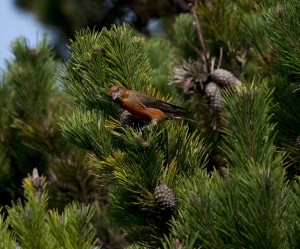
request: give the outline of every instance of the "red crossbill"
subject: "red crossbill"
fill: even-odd
[[[156,123],[164,120],[176,118],[182,119],[186,119],[185,117],[184,108],[177,106],[167,102],[137,91],[129,90],[124,87],[116,85],[113,85],[108,91],[107,95],[113,99],[120,107],[126,110],[137,119],[143,121],[150,121],[155,124]]]

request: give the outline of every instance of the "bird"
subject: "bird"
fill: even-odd
[[[187,119],[185,116],[185,109],[179,106],[170,103],[166,101],[161,100],[147,94],[133,90],[130,90],[122,86],[117,85],[113,85],[108,89],[107,95],[122,108],[126,110],[135,118],[141,121],[148,122],[150,121],[152,124],[156,124],[165,120],[172,119]]]

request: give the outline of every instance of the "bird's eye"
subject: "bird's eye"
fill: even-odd
[[[111,87],[111,92],[112,92],[116,93],[120,91],[120,88],[118,86],[115,86]]]

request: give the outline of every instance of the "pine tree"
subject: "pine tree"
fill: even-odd
[[[226,134],[222,148],[228,156],[228,167],[223,178],[215,172],[211,175],[201,172],[187,183],[182,194],[183,203],[185,203],[179,211],[180,220],[172,219],[173,226],[172,233],[174,237],[165,248],[176,243],[177,238],[182,245],[194,248],[287,248],[286,237],[291,229],[290,222],[293,216],[293,192],[288,188],[283,167],[285,156],[284,152],[278,151],[274,145],[275,134],[274,125],[270,123],[271,91],[263,85],[244,87],[237,96],[227,91],[224,97],[224,107],[228,116],[226,118]]]
[[[25,200],[24,205],[20,199],[8,209],[8,218],[4,221],[2,216],[0,222],[1,248],[16,248],[17,245],[21,248],[41,248],[45,249],[50,248],[91,248],[95,243],[95,233],[89,227],[89,223],[95,211],[95,207],[91,205],[81,205],[75,202],[65,207],[60,215],[57,210],[47,210],[48,198],[48,192],[45,183],[45,178],[39,175],[37,169],[34,168],[32,175],[23,180],[23,185]],[[8,230],[8,225],[12,226],[12,231]]]
[[[61,64],[55,58],[46,36],[33,48],[24,38],[20,38],[12,43],[12,48],[15,58],[7,62],[7,71],[3,71],[0,87],[0,110],[0,181],[0,200],[1,206],[8,205],[22,196],[21,181],[35,167],[49,179],[49,198],[48,205],[53,208],[57,208],[61,211],[68,204],[75,200],[84,204],[95,203],[97,208],[91,224],[96,232],[97,244],[119,246],[124,242],[118,228],[108,219],[106,214],[110,203],[105,182],[105,177],[96,179],[92,172],[92,165],[87,162],[86,152],[72,145],[63,139],[57,123],[60,118],[72,110],[72,106],[66,102],[65,95],[58,86],[56,73]]]
[[[69,94],[70,98],[77,106],[75,112],[62,121],[62,130],[66,138],[77,145],[90,151],[90,157],[101,173],[107,174],[110,180],[110,184],[112,203],[112,214],[125,229],[129,240],[137,241],[142,244],[156,246],[160,244],[160,235],[168,231],[168,221],[171,217],[176,205],[174,199],[176,197],[175,186],[179,186],[183,178],[193,175],[197,169],[203,167],[207,161],[207,149],[198,133],[190,131],[187,125],[181,122],[167,122],[154,127],[144,135],[147,146],[140,140],[138,135],[140,128],[121,127],[120,121],[121,109],[109,100],[106,94],[109,87],[113,84],[121,85],[161,96],[152,89],[150,83],[150,66],[147,56],[144,39],[134,35],[132,29],[124,25],[119,27],[113,26],[111,30],[103,29],[101,33],[85,30],[77,34],[70,47],[70,58],[61,74],[61,78],[65,89]],[[167,204],[168,200],[173,200],[172,204]],[[160,198],[167,195],[164,199]]]
[[[45,36],[40,44],[36,48],[31,48],[25,38],[21,38],[12,43],[12,50],[16,58],[11,61],[7,61],[7,72],[3,73],[1,85],[1,131],[1,157],[5,164],[7,178],[6,179],[5,189],[1,189],[1,200],[2,204],[6,204],[12,199],[16,199],[22,191],[17,189],[21,184],[22,179],[35,166],[44,169],[46,166],[46,160],[38,150],[45,150],[46,144],[41,141],[43,138],[53,136],[53,131],[46,119],[46,114],[48,109],[52,104],[53,99],[57,93],[57,86],[54,80],[55,71],[58,64],[53,58],[53,53],[48,46]],[[41,138],[30,143],[30,139],[37,137]],[[33,127],[40,129],[35,133]],[[28,134],[26,137],[24,133],[26,129]],[[38,148],[35,151],[32,147]],[[27,137],[22,140],[21,138]]]
[[[13,234],[9,229],[8,227],[9,225],[7,220],[4,220],[4,219],[3,215],[0,215],[0,241],[1,239],[0,248],[3,249],[11,249],[15,248],[16,244],[15,239]]]
[[[59,0],[61,1],[45,0],[34,1],[28,0],[14,0],[16,5],[26,11],[30,11],[36,18],[40,22],[48,27],[54,27],[51,31],[54,35],[52,41],[55,45],[55,49],[59,56],[65,58],[67,54],[66,51],[66,44],[68,40],[74,38],[74,33],[82,28],[89,27],[94,27],[99,31],[104,27],[108,27],[112,24],[126,22],[132,25],[135,29],[148,35],[159,31],[152,27],[153,20],[160,18],[159,22],[168,29],[176,14],[188,11],[188,4],[190,0],[115,0],[111,1],[103,0],[87,0],[83,1],[71,0]],[[160,26],[159,30],[163,29]]]
[[[297,0],[282,3],[269,8],[264,13],[269,40],[273,48],[276,59],[274,66],[274,74],[269,78],[269,83],[274,89],[274,100],[277,105],[276,105],[274,113],[274,120],[277,124],[278,131],[277,142],[278,146],[282,146],[285,150],[289,152],[289,157],[287,161],[289,174],[293,177],[295,175],[299,175],[299,163],[300,155],[298,138],[300,133],[298,115],[298,108],[300,99],[299,90],[299,75],[300,71],[299,64],[299,51],[300,51],[298,39],[300,34],[296,24],[300,22],[298,14],[300,6]]]
[[[163,39],[149,39],[137,36],[127,24],[100,31],[88,30],[79,31],[70,45],[70,58],[61,73],[62,84],[70,99],[77,107],[73,114],[62,120],[61,126],[65,137],[74,144],[89,151],[89,158],[102,174],[108,175],[112,202],[112,216],[124,227],[127,237],[132,244],[129,248],[160,247],[173,248],[298,248],[297,201],[299,192],[298,183],[292,184],[288,181],[285,165],[291,156],[298,163],[298,158],[276,146],[280,131],[274,122],[281,112],[274,106],[277,102],[276,93],[280,91],[280,85],[272,85],[272,76],[277,69],[273,66],[279,61],[273,46],[268,39],[279,46],[280,31],[270,35],[270,24],[275,30],[279,25],[272,24],[285,16],[275,17],[276,9],[295,8],[296,4],[269,2],[261,6],[255,1],[200,1],[191,6],[190,13],[179,15],[174,22],[171,43]],[[190,115],[198,124],[185,122],[167,121],[154,126],[149,130],[142,127],[148,124],[129,125],[132,120],[128,112],[122,115],[122,110],[106,96],[108,88],[115,84],[143,92],[185,107]],[[289,67],[295,69],[297,64],[294,60]],[[282,59],[291,61],[291,57],[286,56]],[[286,19],[287,24],[292,19]],[[143,139],[138,135],[142,133]]]
[[[299,1],[267,1],[261,4],[256,1],[195,1],[188,13],[177,16],[173,25],[172,36],[158,39],[149,39],[138,34],[128,25],[113,26],[100,32],[88,29],[84,29],[77,33],[69,48],[69,59],[59,71],[59,79],[72,107],[67,112],[61,112],[60,127],[64,138],[71,143],[66,150],[67,156],[71,149],[78,151],[74,156],[83,157],[88,161],[78,160],[78,165],[68,157],[64,157],[57,162],[67,162],[71,172],[88,172],[87,167],[95,174],[84,179],[99,179],[109,193],[108,212],[93,216],[95,209],[89,205],[71,204],[61,209],[62,215],[55,210],[47,210],[48,191],[40,188],[44,180],[36,174],[24,181],[25,205],[19,202],[8,209],[8,218],[0,220],[0,236],[6,236],[4,242],[8,247],[19,243],[25,248],[53,247],[78,248],[89,248],[93,243],[102,218],[113,219],[123,230],[130,244],[127,248],[300,248],[299,205],[300,192],[299,181],[299,127],[297,120],[297,110],[299,81],[298,20]],[[111,85],[118,85],[137,90],[186,108],[188,117],[194,120],[170,120],[153,125],[136,120],[130,113],[123,110],[106,95]],[[12,128],[22,131],[26,146],[36,151],[47,142],[29,143],[27,139],[42,133],[29,133],[34,126],[35,115],[18,104],[19,89],[15,89],[14,100],[2,99],[4,110],[0,120],[4,142],[12,133],[6,124],[11,123],[10,110],[20,110]],[[12,174],[10,166],[15,159],[2,145],[0,152],[1,168],[6,175]],[[57,173],[53,157],[55,149],[44,159],[48,168]],[[5,97],[14,91],[14,84],[3,83],[0,94]],[[18,78],[9,76],[12,72],[10,67],[8,76],[4,75],[3,82]],[[85,183],[81,193],[96,186]],[[34,111],[47,112],[46,106],[40,106]],[[92,232],[86,224],[98,224]],[[27,237],[39,233],[38,241]],[[34,50],[27,49],[28,56],[35,54]],[[28,98],[27,106],[32,106],[32,99]],[[50,170],[49,179],[56,183]],[[82,234],[83,241],[78,241],[78,233]],[[8,229],[9,224],[12,228],[12,233]],[[90,202],[79,198],[84,203]]]

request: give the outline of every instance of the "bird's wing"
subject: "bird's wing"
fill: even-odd
[[[162,100],[156,98],[145,94],[140,93],[138,94],[137,94],[139,101],[143,106],[148,107],[155,108],[160,110],[166,113],[171,114],[177,115],[184,116],[184,108],[177,106]]]

